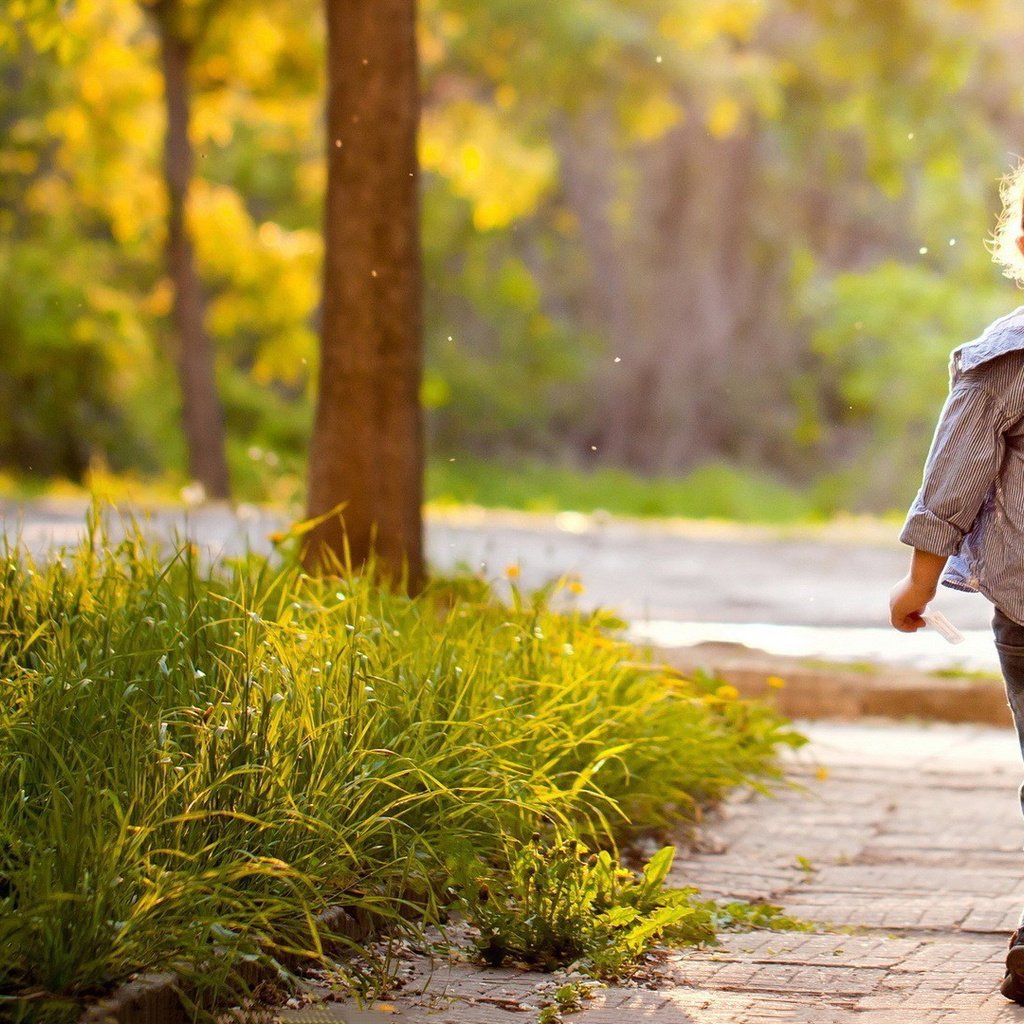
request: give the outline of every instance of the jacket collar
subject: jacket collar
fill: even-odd
[[[951,353],[950,372],[958,375],[969,371],[986,362],[1015,350],[1024,350],[1024,306],[1019,306],[1016,310],[992,322],[979,337],[959,347]]]

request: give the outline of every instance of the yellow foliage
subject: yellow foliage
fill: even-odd
[[[218,146],[226,146],[231,142],[234,129],[234,116],[229,99],[223,94],[214,98],[207,98],[205,102],[196,104],[190,126],[190,136],[194,143],[200,147],[208,141]]]
[[[129,190],[111,191],[106,206],[113,234],[119,242],[126,243],[138,240],[154,229],[157,218],[162,218],[166,205],[166,195],[163,186],[155,177],[147,176],[135,183],[135,187]],[[118,167],[128,170],[119,162]]]
[[[707,127],[712,136],[717,139],[727,138],[736,132],[739,125],[742,113],[742,109],[736,100],[728,96],[721,96],[713,102],[707,116]]]
[[[256,243],[254,226],[242,198],[231,188],[199,179],[193,182],[189,212],[190,224],[196,240],[196,249],[201,263],[212,270],[241,279],[253,279],[256,268]]]
[[[326,187],[326,163],[320,159],[306,161],[298,169],[296,176],[299,194],[304,198],[319,197],[324,194]]]
[[[493,108],[466,101],[459,101],[446,107],[425,111],[421,135],[420,156],[424,168],[436,172],[449,180],[453,191],[472,203],[474,224],[479,231],[505,227],[517,218],[531,213],[556,181],[557,163],[554,152],[546,142],[528,143],[502,119],[501,113]]]
[[[73,207],[83,207],[106,219],[117,242],[132,243],[157,229],[164,207],[159,165],[162,120],[155,116],[162,104],[162,84],[154,56],[154,40],[136,0],[83,0],[68,7],[62,22],[69,39],[90,41],[88,46],[76,46],[67,70],[71,86],[66,103],[47,111],[42,127],[55,144],[54,162],[66,182],[67,190],[50,180],[36,181],[28,191],[25,204],[53,215],[74,216]]]
[[[225,81],[231,77],[233,70],[231,62],[225,54],[217,52],[196,67],[196,77],[199,81],[204,79],[215,82]]]
[[[174,292],[171,280],[167,277],[161,277],[143,302],[143,308],[146,313],[155,317],[163,317],[169,315],[172,307]]]
[[[456,38],[464,34],[466,30],[466,19],[461,15],[452,11],[442,11],[440,18],[440,28],[443,35],[449,39]]]
[[[418,45],[420,60],[425,68],[430,68],[441,63],[445,55],[445,50],[443,42],[439,36],[421,27],[418,36]]]
[[[443,376],[428,369],[424,374],[420,390],[420,396],[421,402],[425,409],[431,410],[443,408],[451,401],[451,390],[450,386]]]
[[[251,86],[263,86],[272,82],[281,51],[286,44],[285,34],[272,16],[254,7],[245,19],[244,31],[235,33],[233,37],[237,44],[229,56],[232,68],[232,74]]]
[[[123,308],[126,299],[123,291],[98,282],[89,282],[85,288],[85,295],[92,309],[98,312],[116,312]]]
[[[88,138],[90,125],[84,110],[76,105],[52,110],[47,114],[46,123],[48,130],[61,137],[66,144],[76,148],[81,146]]]
[[[507,83],[502,83],[495,91],[495,101],[499,108],[505,111],[510,110],[516,103],[518,96],[517,91],[514,87]]]
[[[717,43],[723,36],[744,42],[751,40],[758,24],[765,13],[766,5],[754,0],[701,0],[687,5],[686,12],[665,14],[658,22],[658,31],[665,38],[680,45],[686,51],[701,51]]]
[[[483,165],[483,154],[479,147],[475,143],[469,142],[462,146],[459,154],[461,159],[464,176],[477,177]]]
[[[294,383],[300,380],[306,373],[306,365],[316,349],[317,340],[313,332],[303,325],[295,325],[292,329],[275,336],[272,344],[264,344],[260,349],[252,369],[253,378],[259,383],[266,385],[276,381]]]
[[[627,118],[627,124],[636,140],[643,142],[650,142],[662,137],[667,131],[685,119],[685,110],[662,93],[652,93],[644,99],[631,105]]]
[[[0,154],[0,173],[9,174],[26,175],[30,174],[36,169],[38,158],[35,152],[28,150],[21,151],[15,150],[2,150]]]
[[[320,233],[311,229],[289,230],[270,220],[255,225],[239,194],[227,187],[199,180],[194,183],[190,215],[199,261],[207,275],[225,283],[224,290],[210,301],[207,324],[215,337],[229,339],[254,334],[262,338],[252,369],[253,379],[264,385],[276,380],[294,382],[306,375],[306,366],[315,353],[316,339],[307,325],[320,293],[318,270],[322,249]]]

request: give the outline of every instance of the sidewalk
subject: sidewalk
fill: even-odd
[[[651,987],[605,987],[565,1021],[594,1024],[648,1021],[657,1024],[757,1024],[786,1021],[808,1024],[948,1024],[1024,1022],[1024,1010],[998,994],[1006,938],[1024,901],[1024,822],[1017,807],[1016,788],[1023,772],[1012,731],[973,726],[811,723],[805,727],[813,744],[792,755],[791,777],[804,788],[785,790],[775,800],[740,794],[710,826],[708,847],[724,851],[697,853],[675,866],[669,884],[699,886],[707,894],[780,902],[790,914],[828,926],[821,934],[762,932],[726,935],[722,946],[706,951],[672,950],[659,961]],[[399,964],[403,984],[382,1003],[358,1011],[352,1003],[325,1002],[279,1013],[286,1023],[396,1021],[405,1024],[523,1024],[537,1020],[537,985],[552,980],[542,973],[484,969],[462,962],[433,961],[406,950]]]

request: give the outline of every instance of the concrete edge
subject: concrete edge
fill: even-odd
[[[652,658],[684,674],[702,670],[721,678],[747,698],[764,700],[788,718],[849,720],[865,717],[906,718],[1000,726],[1013,725],[1002,680],[941,675],[883,667],[861,670],[815,664],[800,659],[771,655],[763,651],[726,644],[704,644],[685,648],[653,647]]]
[[[145,972],[115,988],[111,993],[87,1006],[78,1019],[78,1024],[194,1024],[194,1016],[186,1006],[186,1001],[194,994],[179,975],[171,971],[159,972]],[[316,916],[317,923],[332,934],[357,942],[365,942],[381,935],[381,919],[357,908],[333,907]],[[238,966],[232,974],[242,986],[252,989],[262,984],[272,984],[278,979],[273,969],[256,964],[246,963]],[[286,965],[291,969],[301,966],[301,961],[297,958]],[[226,1007],[206,1007],[212,1011]]]

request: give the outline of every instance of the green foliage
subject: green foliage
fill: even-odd
[[[589,986],[579,981],[572,981],[560,986],[555,990],[553,1001],[543,1006],[538,1016],[538,1024],[562,1024],[564,1018],[562,1013],[572,1013],[577,1012],[583,1008],[583,1000],[589,996]]]
[[[434,204],[452,206],[445,217],[427,205],[427,274],[436,284],[428,296],[429,327],[427,336],[428,374],[424,397],[430,418],[432,446],[438,451],[472,449],[485,453],[552,452],[559,427],[581,416],[581,385],[597,343],[564,315],[552,315],[543,298],[543,282],[552,276],[554,251],[534,254],[531,265],[522,258],[516,238],[474,231],[467,204],[450,198],[435,184],[428,193]]]
[[[18,247],[0,246],[0,361],[4,368],[0,381],[0,462],[37,475],[53,475],[80,479],[94,457],[102,456],[119,469],[144,461],[140,440],[129,435],[127,445],[118,439],[127,425],[126,413],[115,398],[122,375],[108,337],[120,337],[126,350],[132,345],[133,312],[115,291],[83,286],[84,270],[92,254],[88,248],[73,250],[54,268],[48,248],[35,244]]]
[[[815,927],[783,913],[777,905],[739,901],[724,903],[703,899],[694,888],[669,888],[665,884],[676,853],[673,846],[661,847],[638,872],[622,867],[606,849],[593,854],[573,836],[560,835],[556,828],[554,837],[545,841],[538,831],[526,843],[506,836],[505,869],[477,874],[467,882],[461,904],[471,925],[479,932],[472,940],[481,959],[494,967],[510,959],[547,971],[569,966],[588,976],[605,979],[626,976],[642,961],[644,954],[656,944],[716,944],[718,931],[761,929],[805,931]]]
[[[803,920],[784,913],[781,907],[774,904],[763,902],[731,901],[724,903],[708,903],[704,904],[712,914],[713,924],[716,929],[740,931],[755,930],[797,931],[813,931],[820,926],[816,923]]]
[[[138,971],[173,966],[196,985],[223,989],[231,966],[253,958],[272,965],[294,953],[317,957],[328,937],[313,915],[339,905],[399,931],[440,919],[474,864],[503,865],[504,837],[526,837],[545,820],[567,837],[605,848],[636,832],[689,818],[735,785],[776,779],[775,749],[802,740],[771,712],[705,680],[687,681],[635,660],[608,614],[553,611],[553,589],[500,604],[483,579],[437,580],[416,600],[383,592],[351,573],[313,580],[290,561],[249,557],[208,565],[190,543],[162,555],[129,526],[116,542],[91,524],[83,545],[40,565],[18,546],[6,551],[0,571],[0,984],[5,1011],[25,1019],[68,1020],[86,1000]],[[374,985],[375,975],[352,968],[354,984]]]
[[[695,890],[666,890],[663,883],[674,859],[674,847],[665,846],[652,857],[639,876],[617,864],[605,849],[593,855],[573,838],[558,837],[547,845],[536,832],[528,843],[512,844],[507,874],[499,879],[477,879],[470,887],[466,903],[469,922],[479,929],[478,949],[485,962],[498,967],[509,957],[546,970],[571,964],[599,977],[618,977],[659,939],[697,943],[714,941],[715,933],[708,915],[699,915],[690,902]]]
[[[807,307],[816,326],[811,341],[837,385],[836,407],[828,417],[836,426],[861,430],[862,442],[847,470],[852,486],[841,499],[847,509],[873,509],[888,500],[902,506],[909,502],[920,481],[920,469],[934,425],[948,387],[947,363],[951,347],[976,336],[989,321],[1007,309],[1005,290],[994,286],[966,288],[963,281],[939,269],[887,261],[866,272],[839,274],[809,294]],[[892,438],[910,436],[917,444],[890,444]]]

